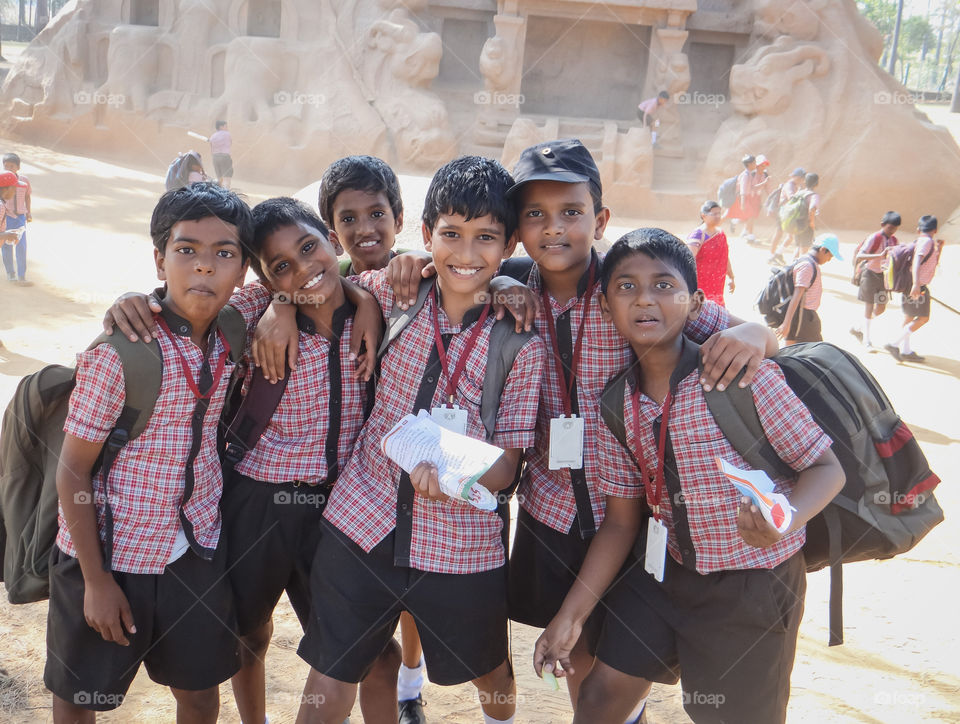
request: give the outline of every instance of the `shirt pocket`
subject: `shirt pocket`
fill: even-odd
[[[458,385],[456,401],[459,406],[466,410],[468,415],[467,426],[468,435],[481,439],[486,439],[486,432],[481,417],[482,393],[482,381],[465,372],[461,375]]]

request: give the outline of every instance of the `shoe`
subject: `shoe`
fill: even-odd
[[[399,702],[399,724],[426,724],[426,719],[423,710],[423,704],[422,695],[418,695],[416,699],[407,700]]]
[[[875,352],[879,350],[874,346],[870,340],[867,340],[864,345],[867,351],[870,352]]]
[[[900,359],[903,361],[908,361],[912,362],[921,363],[925,361],[925,357],[918,355],[916,352],[912,351],[909,353],[903,354],[902,352],[900,355]]]
[[[851,335],[853,335],[859,342],[863,342],[863,332],[859,329],[855,327],[851,327],[849,331]]]
[[[9,282],[13,282],[17,281],[17,278],[15,274],[8,274],[7,277],[7,281]]]
[[[25,287],[33,286],[33,282],[29,281],[25,279],[20,279],[16,281],[17,285]]]
[[[896,361],[902,361],[902,357],[898,347],[892,344],[884,344],[884,349],[892,355]]]

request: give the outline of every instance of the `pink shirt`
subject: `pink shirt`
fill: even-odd
[[[793,274],[795,289],[806,288],[806,293],[803,300],[803,308],[816,311],[819,307],[822,295],[822,275],[817,268],[817,263],[809,256],[803,256],[798,262],[794,268]]]
[[[659,109],[658,98],[656,96],[643,101],[637,107],[646,114],[653,114]]]
[[[212,154],[231,154],[232,139],[231,134],[225,130],[220,130],[215,132],[210,136],[209,141]]]
[[[936,242],[929,236],[922,236],[917,240],[914,255],[914,259],[920,258],[922,261],[917,272],[916,284],[919,286],[927,285],[932,281],[939,259],[939,254],[936,247]]]
[[[899,243],[895,236],[887,237],[879,230],[869,237],[864,243],[861,249],[861,253],[868,254],[876,254],[880,253],[886,248],[895,246]],[[882,273],[883,258],[877,258],[868,260],[865,268],[870,271],[877,273]]]

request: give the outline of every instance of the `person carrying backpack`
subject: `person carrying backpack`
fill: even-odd
[[[822,341],[821,321],[817,312],[821,302],[823,286],[819,266],[834,258],[843,261],[840,254],[838,238],[833,234],[822,234],[816,240],[810,253],[801,258],[791,266],[794,291],[787,308],[783,322],[777,329],[777,334],[788,346],[800,342],[811,342]]]
[[[910,290],[902,294],[902,307],[904,315],[902,333],[898,339],[883,346],[898,361],[924,362],[924,358],[916,353],[911,346],[911,335],[927,323],[930,315],[930,295],[928,286],[935,273],[945,241],[932,238],[938,229],[938,219],[931,215],[924,215],[919,219],[917,231],[921,234],[915,243],[911,267],[912,283]]]
[[[778,213],[782,230],[793,238],[796,248],[794,259],[798,258],[802,254],[808,251],[814,238],[816,225],[816,218],[820,210],[820,195],[813,190],[819,185],[819,176],[815,173],[807,173],[804,179],[804,187],[795,193],[781,206]]]
[[[889,211],[882,217],[880,230],[867,237],[857,248],[853,258],[854,270],[853,282],[858,286],[858,299],[866,304],[863,327],[852,326],[849,332],[865,345],[868,350],[874,350],[871,338],[871,322],[885,311],[889,293],[884,287],[882,264],[888,249],[899,244],[895,234],[901,223],[901,216],[893,211]]]

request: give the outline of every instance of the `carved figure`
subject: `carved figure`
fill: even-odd
[[[780,37],[772,44],[762,48],[745,63],[733,66],[730,75],[731,102],[736,111],[745,115],[766,114],[781,114],[798,101],[798,93],[808,93],[810,89],[795,87],[811,78],[821,77],[830,69],[830,60],[825,50],[815,44],[800,44],[788,37]]]

